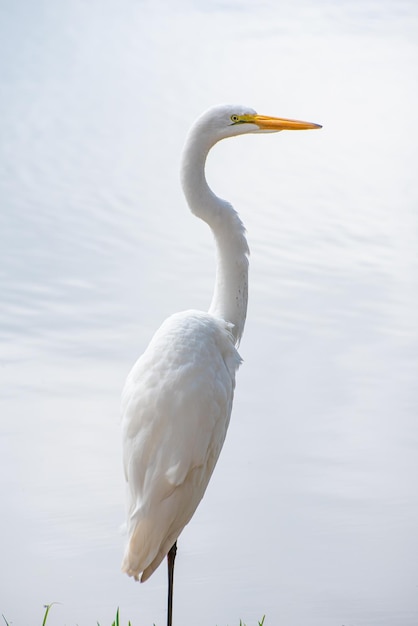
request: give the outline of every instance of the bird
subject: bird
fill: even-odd
[[[241,363],[238,348],[243,332],[247,314],[249,249],[243,223],[231,204],[215,195],[206,181],[205,164],[210,149],[222,139],[252,133],[315,129],[322,128],[319,124],[284,118],[263,116],[245,105],[216,105],[202,114],[192,126],[187,137],[181,161],[181,183],[187,203],[192,213],[206,223],[212,231],[216,246],[216,271],[214,292],[208,312],[189,310],[171,315],[163,323],[129,373],[122,394],[121,406],[124,474],[127,482],[127,542],[122,564],[122,571],[137,580],[146,581],[167,556],[168,571],[167,626],[172,624],[174,565],[179,535],[191,519],[204,494],[224,443],[232,409],[236,373]]]

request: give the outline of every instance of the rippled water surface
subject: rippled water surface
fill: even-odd
[[[246,222],[252,254],[250,303],[233,415],[226,443],[206,496],[179,541],[175,605],[175,624],[232,625],[243,619],[251,626],[266,613],[266,626],[415,626],[418,622],[418,398],[417,123],[418,8],[415,2],[227,2],[43,1],[20,0],[0,5],[0,151],[1,261],[0,274],[1,423],[0,440],[1,553],[0,610],[15,626],[40,623],[44,604],[56,600],[49,624],[110,624],[117,607],[136,626],[165,623],[166,572],[164,566],[143,586],[119,574],[123,542],[124,495],[119,430],[119,396],[128,370],[162,320],[177,309],[208,307],[213,283],[214,255],[209,229],[187,212],[178,181],[179,156],[189,124],[207,107],[218,102],[241,102],[267,114],[306,119],[324,124],[322,131],[241,137],[216,146],[208,162],[208,179],[218,194],[231,200]]]

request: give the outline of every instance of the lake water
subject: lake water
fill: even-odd
[[[265,626],[416,626],[418,622],[418,255],[417,124],[418,4],[414,1],[244,1],[43,1],[18,0],[0,5],[0,126],[1,283],[0,336],[2,390],[0,444],[1,560],[0,611],[15,626],[41,623],[44,604],[55,601],[48,624],[110,624],[119,605],[123,622],[141,626],[165,624],[166,572],[163,566],[142,586],[119,573],[123,546],[124,493],[119,426],[119,396],[126,374],[164,317],[178,310],[209,306],[214,272],[213,244],[208,228],[188,213],[178,180],[178,163],[187,128],[204,109],[219,102],[240,102],[266,114],[305,119],[323,124],[322,131],[241,137],[218,144],[209,158],[208,177],[215,191],[232,202],[246,222],[251,249],[250,302],[233,416],[225,447],[203,502],[179,540],[174,615],[176,625],[231,626],[241,619],[252,626],[266,613]]]

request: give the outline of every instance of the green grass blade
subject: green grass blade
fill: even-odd
[[[47,619],[48,614],[53,603],[52,604],[46,605],[44,605],[45,610],[46,608],[43,621],[42,626],[45,626]]]

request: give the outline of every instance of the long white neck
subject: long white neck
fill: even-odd
[[[217,250],[217,263],[215,287],[209,313],[221,318],[233,324],[232,330],[236,343],[240,341],[244,328],[247,308],[248,290],[248,259],[249,249],[245,234],[245,228],[237,213],[230,204],[216,196],[208,186],[205,176],[205,166],[207,155],[214,142],[192,129],[187,141],[183,154],[181,173],[183,190],[189,206],[192,213],[207,223],[214,234]]]

